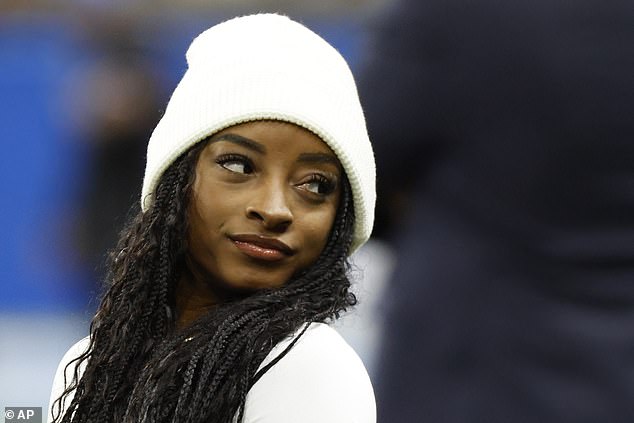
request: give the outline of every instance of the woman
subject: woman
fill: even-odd
[[[92,323],[89,336],[71,348],[60,364],[52,392],[52,419],[57,422],[346,422],[375,422],[374,396],[366,371],[355,353],[325,322],[356,303],[346,274],[347,256],[367,240],[372,227],[375,201],[374,160],[352,74],[341,56],[321,38],[303,26],[281,15],[264,14],[231,19],[200,34],[187,51],[188,66],[149,142],[141,211],[124,231],[110,263],[109,288]]]

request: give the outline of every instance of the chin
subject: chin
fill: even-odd
[[[258,278],[256,279],[248,279],[242,280],[231,285],[237,289],[242,290],[256,291],[262,289],[267,289],[281,287],[286,283],[286,279],[281,280],[277,279],[265,278]]]
[[[256,269],[240,267],[238,271],[233,272],[230,274],[219,275],[219,279],[225,287],[230,290],[234,289],[240,291],[255,291],[261,289],[274,288],[284,285],[291,277],[285,272],[276,272],[272,269],[263,268]]]

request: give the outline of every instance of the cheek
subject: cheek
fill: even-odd
[[[210,236],[209,231],[204,222],[204,218],[195,210],[190,210],[188,214],[189,216],[188,243],[188,248],[191,254],[198,260],[209,255],[210,249],[213,245],[210,241],[209,236]]]
[[[216,204],[212,207],[202,208],[192,208],[189,213],[189,238],[192,245],[200,248],[204,248],[209,253],[217,246],[221,239],[225,225],[228,219],[227,212],[220,206]]]
[[[316,260],[322,252],[326,245],[333,227],[335,216],[335,210],[330,210],[324,213],[318,213],[312,216],[304,222],[305,244],[310,254],[312,261]]]
[[[237,209],[236,205],[231,203],[235,197],[232,193],[227,191],[222,185],[214,181],[213,175],[207,175],[201,171],[197,176],[193,187],[189,210],[189,215],[191,226],[196,225],[199,233],[210,232],[214,232],[221,228],[229,217],[235,214]]]
[[[191,252],[200,256],[208,256],[212,251],[217,240],[217,235],[222,224],[223,218],[222,207],[221,203],[211,201],[212,197],[207,190],[201,196],[195,187],[188,210],[188,220],[189,224],[188,239]]]

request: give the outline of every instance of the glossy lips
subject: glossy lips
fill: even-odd
[[[243,253],[250,257],[261,260],[268,261],[279,261],[293,254],[293,250],[286,244],[274,238],[269,238],[256,235],[233,235],[229,237],[236,247]]]

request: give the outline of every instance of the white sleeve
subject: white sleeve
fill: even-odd
[[[54,403],[60,396],[66,387],[64,381],[64,371],[66,370],[66,385],[70,384],[73,378],[75,367],[73,364],[66,369],[67,364],[71,361],[79,356],[87,350],[89,343],[89,337],[86,337],[76,343],[65,353],[58,366],[52,386],[50,400],[47,415],[47,423],[51,423],[53,419],[52,414],[52,408]],[[70,393],[63,405],[63,409],[72,402],[73,393]],[[85,365],[85,361],[80,368],[80,377]]]
[[[366,369],[357,355],[335,330],[324,324],[312,324],[286,355],[256,382],[246,397],[244,423],[376,423],[376,410],[374,394]],[[291,342],[287,340],[276,346],[263,364],[265,364],[278,355]]]

